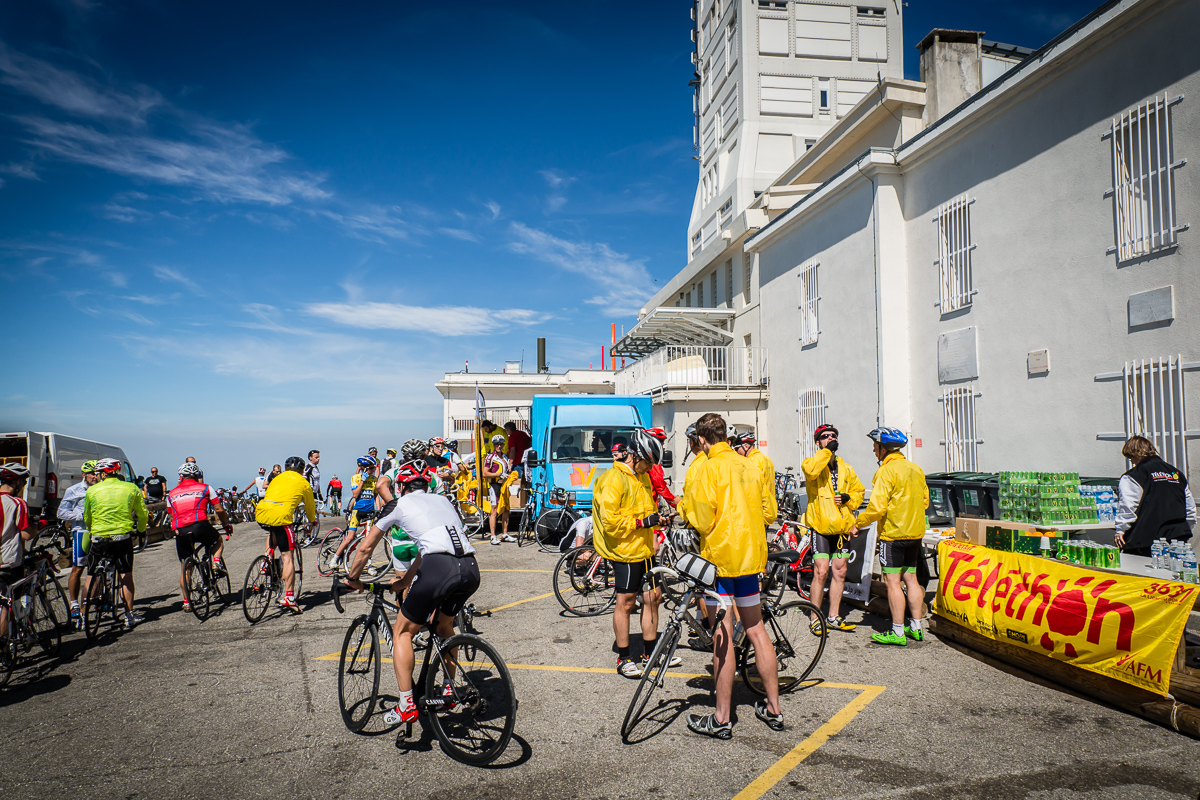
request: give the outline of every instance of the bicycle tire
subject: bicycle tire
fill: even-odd
[[[338,683],[339,706],[344,725],[352,732],[359,732],[365,727],[375,709],[378,697],[381,659],[378,630],[367,615],[360,615],[351,622],[344,638],[339,660]],[[356,687],[365,691],[353,695],[349,694]]]
[[[797,562],[796,569],[790,573],[792,577],[792,584],[802,600],[812,602],[811,593],[811,586],[814,569],[814,559],[812,547],[808,545],[801,550],[801,560]]]
[[[824,617],[813,603],[803,600],[796,600],[777,607],[765,603],[763,616],[768,636],[775,650],[778,669],[779,694],[787,694],[799,689],[820,660],[828,637],[828,630]],[[766,696],[765,688],[755,668],[754,648],[747,637],[738,651],[738,669],[744,683],[755,695]],[[820,621],[819,632],[815,635],[810,628],[810,614]]]
[[[534,537],[535,531],[533,510],[528,504],[526,508],[522,510],[520,522],[518,527],[517,538],[519,548],[524,547],[529,544],[535,544]]]
[[[53,608],[43,587],[39,586],[36,590],[33,599],[33,607],[30,612],[30,623],[37,637],[39,646],[49,657],[57,655],[61,647],[61,625],[55,616]]]
[[[253,625],[261,620],[270,604],[275,587],[271,579],[268,558],[264,555],[259,555],[252,563],[247,572],[242,592],[242,605],[244,615],[249,623]],[[268,565],[268,570],[264,572],[263,565]]]
[[[89,580],[87,592],[84,597],[84,603],[82,608],[85,636],[88,641],[94,641],[98,638],[100,620],[104,612],[103,599],[107,591],[105,572],[103,570]]]
[[[228,569],[228,565],[225,565],[224,573],[219,576],[214,576],[211,591],[214,595],[214,600],[222,606],[229,601],[232,595],[231,582]]]
[[[537,519],[535,523],[535,540],[540,550],[544,552],[559,553],[561,540],[566,535],[570,528],[581,516],[578,512],[563,507],[544,511]]]
[[[461,501],[458,506],[458,512],[464,527],[464,532],[468,539],[472,536],[477,535],[482,535],[485,525],[486,517],[478,506],[468,501]]]
[[[17,660],[17,643],[15,637],[11,637],[0,649],[0,688],[4,687],[10,679],[15,667]]]
[[[110,596],[108,602],[112,621],[114,625],[120,627],[123,622],[123,612],[124,608],[123,601],[121,594],[121,585],[119,575],[116,570],[114,565],[110,570],[108,578],[110,582]]]
[[[55,575],[48,572],[41,585],[47,588],[47,593],[51,600],[51,604],[54,608],[56,619],[59,619],[64,627],[69,627],[71,618],[70,605],[66,593]]]
[[[589,576],[590,557],[586,564],[576,563],[582,555],[590,553],[592,558],[601,558],[591,547],[586,545],[570,550],[561,556],[554,571],[553,587],[556,598],[565,611],[571,615],[584,617],[597,616],[609,610],[615,603],[616,596],[615,575],[611,563],[602,559],[595,572]]]
[[[655,690],[662,686],[664,677],[681,635],[681,630],[677,624],[669,624],[660,636],[650,657],[644,666],[643,673],[628,707],[621,729],[622,740],[627,742],[630,734],[642,717],[643,712]]]
[[[441,643],[441,657],[431,657],[424,687],[425,706],[431,726],[445,753],[459,762],[471,765],[488,765],[504,752],[512,736],[518,706],[511,677],[503,660],[493,646],[482,638],[469,634],[458,634]],[[461,648],[473,649],[475,656],[470,662],[455,652]],[[453,703],[445,705],[444,689],[447,685],[453,693]],[[452,662],[454,675],[450,677],[446,661]]]
[[[194,557],[189,557],[184,563],[185,589],[185,596],[189,603],[191,613],[201,622],[207,618],[211,600],[209,590],[209,583],[204,566]]]
[[[298,601],[302,594],[303,580],[303,559],[299,548],[288,552],[293,559],[293,599]],[[281,570],[280,575],[280,592],[285,591],[283,584]]]
[[[316,559],[316,569],[321,577],[332,577],[335,571],[331,566],[331,562],[344,534],[344,529],[335,527],[329,529],[322,539],[318,548]]]

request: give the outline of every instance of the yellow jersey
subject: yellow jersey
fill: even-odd
[[[264,497],[257,502],[255,514],[256,521],[263,525],[280,526],[291,525],[295,519],[295,510],[303,503],[308,520],[315,522],[317,518],[315,501],[311,485],[301,474],[290,470],[286,470],[274,478],[267,487]]]

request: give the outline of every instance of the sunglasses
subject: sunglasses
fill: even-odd
[[[837,434],[831,433],[824,433],[819,437],[821,441],[822,440],[829,439],[833,439],[837,438]]]

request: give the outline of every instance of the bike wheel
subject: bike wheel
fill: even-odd
[[[655,690],[662,687],[666,671],[677,646],[681,632],[678,626],[670,624],[659,638],[651,655],[644,667],[643,673],[628,707],[621,729],[622,738],[626,741],[636,725],[642,718],[643,712]]]
[[[479,637],[460,633],[441,643],[441,656],[431,658],[424,688],[424,702],[432,728],[447,755],[463,763],[474,765],[489,764],[501,755],[510,741],[515,723],[517,703],[511,677],[501,657],[491,644]],[[474,650],[474,659],[468,660],[461,656],[466,648]]]
[[[344,533],[343,529],[335,527],[330,529],[322,539],[318,548],[316,560],[316,569],[321,577],[331,577],[334,573],[331,563]]]
[[[121,595],[121,587],[119,577],[114,568],[108,573],[109,590],[107,602],[113,624],[117,627],[121,627],[123,623],[123,619],[124,607]]]
[[[33,598],[33,606],[31,610],[30,622],[37,637],[38,643],[41,648],[47,655],[54,656],[59,652],[61,645],[61,625],[47,596],[44,587],[39,587]]]
[[[486,517],[478,506],[468,501],[463,501],[459,503],[459,515],[462,521],[465,533],[468,538],[475,535],[480,534],[484,527]]]
[[[345,635],[339,661],[338,684],[339,705],[343,722],[350,731],[358,732],[366,725],[376,706],[380,676],[381,654],[377,628],[367,615],[360,615],[353,620]]]
[[[298,601],[302,594],[303,576],[303,560],[302,555],[299,549],[290,551],[287,555],[293,558],[293,598]],[[282,587],[282,576],[279,583]]]
[[[56,618],[64,628],[69,629],[71,617],[70,606],[67,596],[61,584],[55,576],[50,573],[42,583],[55,613]]]
[[[213,596],[213,600],[222,605],[229,602],[232,594],[230,577],[228,571],[228,565],[225,565],[225,570],[221,575],[213,577],[213,582],[209,590]]]
[[[825,619],[817,607],[808,601],[798,600],[777,607],[769,604],[763,605],[763,620],[769,638],[774,648],[778,667],[778,680],[780,695],[798,690],[820,660],[828,635]],[[755,664],[754,646],[747,639],[739,650],[738,657],[739,672],[746,686],[756,694],[765,696],[766,690]],[[810,628],[810,615],[821,622],[815,635]]]
[[[560,558],[554,572],[554,593],[560,604],[568,613],[578,616],[596,616],[610,609],[616,601],[615,574],[611,563],[601,558],[592,548],[586,545],[569,551]]]
[[[677,577],[671,574],[660,574],[654,576],[662,589],[663,607],[669,612],[673,612],[677,607],[679,602],[688,590],[688,586],[682,577]],[[665,542],[655,557],[655,566],[674,567],[678,557],[673,547],[669,542]]]
[[[195,557],[189,557],[184,565],[185,587],[185,593],[192,612],[199,621],[206,619],[210,606],[209,582],[206,568]]]
[[[528,505],[522,511],[517,533],[518,547],[523,547],[529,544],[535,543],[535,530],[533,509]]]
[[[802,600],[811,601],[811,586],[814,568],[813,549],[809,545],[801,550],[801,559],[795,564],[796,569],[791,572],[791,581]]]
[[[562,508],[548,510],[542,513],[537,519],[535,526],[535,539],[538,546],[543,552],[559,552],[559,544],[571,526],[580,516],[574,512]]]
[[[274,586],[269,573],[271,564],[265,555],[260,555],[251,564],[245,579],[242,594],[242,603],[244,615],[250,624],[254,624],[261,620],[270,604]]]
[[[93,641],[98,637],[100,621],[105,611],[104,601],[108,593],[106,573],[102,571],[90,579],[84,600],[82,612],[84,617],[84,629],[87,640]]]

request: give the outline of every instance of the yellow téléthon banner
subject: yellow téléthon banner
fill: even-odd
[[[997,641],[1014,645],[1164,695],[1169,691],[1170,673],[1178,645],[1199,586],[1105,572],[1034,556],[999,551],[957,541],[943,541],[938,548],[939,583],[935,612]]]

